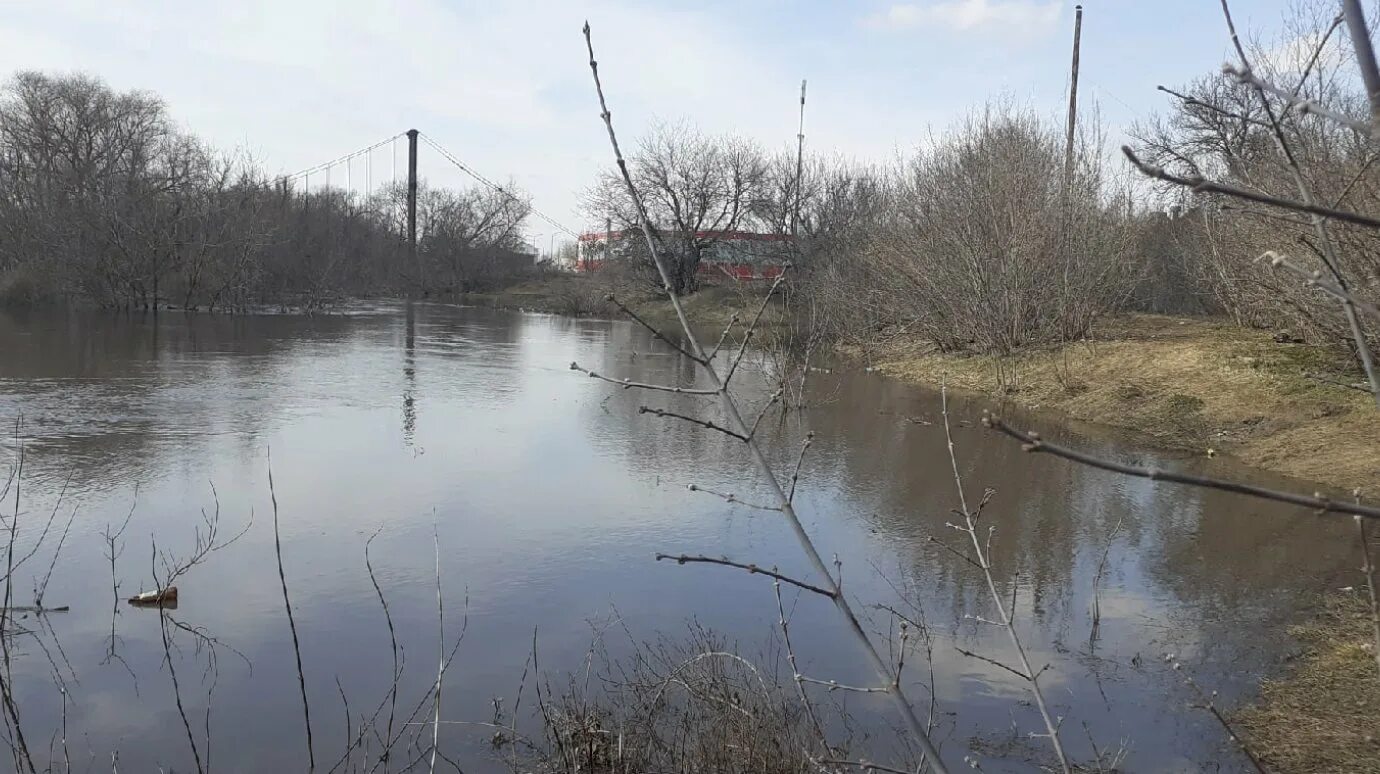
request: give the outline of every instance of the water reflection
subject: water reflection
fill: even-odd
[[[363,561],[363,542],[382,526],[371,554],[407,657],[401,696],[423,696],[437,640],[432,530],[441,540],[449,636],[467,604],[470,628],[448,686],[447,714],[485,720],[493,695],[511,696],[537,626],[547,670],[579,669],[590,646],[589,619],[613,617],[639,636],[678,630],[690,615],[750,646],[771,637],[775,600],[760,579],[715,568],[659,566],[652,552],[721,554],[808,574],[793,537],[777,518],[685,490],[687,482],[762,499],[737,441],[637,412],[644,404],[717,419],[712,400],[620,389],[568,370],[572,360],[616,378],[693,385],[695,364],[629,324],[413,304],[365,306],[323,318],[0,314],[0,417],[25,416],[28,455],[23,517],[44,513],[71,472],[80,512],[46,598],[73,608],[50,622],[74,674],[67,719],[99,759],[116,749],[128,771],[194,764],[169,676],[174,671],[199,750],[231,770],[299,769],[304,754],[292,654],[267,521],[269,448],[282,512],[283,553],[307,667],[320,760],[346,749],[341,691],[355,707],[375,706],[391,685],[391,640]],[[1320,588],[1344,584],[1354,562],[1349,531],[1306,514],[1209,492],[1167,488],[1024,453],[976,427],[983,402],[954,400],[959,465],[971,496],[995,488],[987,514],[999,587],[1012,598],[1035,663],[1048,664],[1049,697],[1072,731],[1066,744],[1084,760],[1091,755],[1082,726],[1106,747],[1128,739],[1134,770],[1175,771],[1215,761],[1237,765],[1210,719],[1183,712],[1186,696],[1156,658],[1171,649],[1186,658],[1201,681],[1233,697],[1248,689],[1287,652],[1283,627]],[[957,653],[957,646],[999,659],[1010,656],[1003,641],[971,618],[989,611],[982,577],[934,542],[962,537],[945,525],[957,500],[934,395],[866,374],[835,372],[812,380],[832,400],[804,414],[770,415],[761,430],[774,466],[788,471],[805,432],[816,432],[797,499],[808,530],[844,563],[847,587],[860,601],[919,607],[935,631],[935,693],[947,720],[948,754],[1012,745],[1011,726],[1033,731],[1039,723],[1009,674]],[[101,532],[119,528],[139,490],[112,579],[123,589],[148,587],[152,543],[182,551],[210,499],[208,481],[216,483],[227,520],[256,522],[243,539],[186,575],[174,626],[153,611],[110,610],[111,566]],[[792,624],[807,671],[848,682],[867,675],[827,605],[800,598]],[[26,652],[15,675],[27,726],[51,731],[63,710],[44,660]],[[1104,434],[1031,419],[1042,432],[1107,454],[1165,465],[1224,467],[1229,462],[1174,460]],[[443,742],[484,769],[482,739],[448,727]],[[200,633],[244,656],[218,659],[220,680],[210,683]],[[1098,637],[1091,639],[1092,580],[1105,553]],[[767,397],[761,375],[749,369],[739,383],[754,410]],[[987,771],[1020,770],[1018,761],[984,763]]]

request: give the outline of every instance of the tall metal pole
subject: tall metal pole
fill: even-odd
[[[407,219],[409,260],[416,274],[418,286],[422,286],[422,274],[417,247],[416,209],[418,185],[417,172],[418,130],[410,129],[407,133],[409,147],[408,166]]]
[[[798,224],[801,196],[803,169],[803,145],[805,137],[803,130],[806,98],[806,80],[802,79],[800,94],[800,110],[799,115],[797,161],[794,185],[794,198],[791,215],[791,233],[793,249],[799,249],[795,243],[798,236]]]

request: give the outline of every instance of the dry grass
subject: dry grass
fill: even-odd
[[[1281,680],[1264,682],[1258,704],[1237,713],[1237,721],[1246,732],[1253,750],[1276,772],[1380,772],[1380,679],[1369,645],[1369,614],[1359,595],[1335,595],[1326,600],[1321,616],[1314,622],[1291,629],[1291,633],[1305,643],[1307,650],[1293,674]]]
[[[1321,374],[1347,382],[1357,381],[1345,352],[1310,345],[1275,342],[1269,333],[1243,329],[1222,321],[1134,314],[1105,323],[1095,339],[1059,348],[1029,351],[1012,358],[936,353],[912,342],[849,348],[849,354],[866,358],[886,374],[935,386],[945,374],[950,387],[999,395],[1030,408],[1057,410],[1079,419],[1129,428],[1148,434],[1167,447],[1228,453],[1253,466],[1338,487],[1371,489],[1380,478],[1380,418],[1363,392],[1311,378],[1305,374]]]

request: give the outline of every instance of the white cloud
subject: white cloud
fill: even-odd
[[[921,4],[913,3],[893,5],[886,10],[867,17],[863,22],[867,26],[883,29],[908,29],[926,27],[937,27],[960,31],[988,28],[1043,29],[1051,27],[1057,20],[1062,10],[1062,1],[1041,2],[1037,0],[948,0],[943,2]]]

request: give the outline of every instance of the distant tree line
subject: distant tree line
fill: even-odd
[[[630,155],[630,173],[665,244],[674,288],[681,293],[696,289],[698,264],[724,232],[741,230],[793,236],[791,296],[810,304],[816,323],[836,336],[869,336],[884,328],[903,326],[944,348],[1010,352],[1024,345],[1083,337],[1101,314],[1164,302],[1178,276],[1154,277],[1134,257],[1164,217],[1132,206],[1129,179],[1109,180],[1101,136],[1079,136],[1071,163],[1066,163],[1063,130],[1011,105],[993,104],[910,157],[886,167],[812,154],[798,160],[795,148],[774,153],[738,136],[709,136],[683,124],[659,124],[641,138]],[[609,172],[590,191],[585,202],[590,218],[632,229],[637,223],[621,178]],[[645,249],[630,259],[646,263]]]
[[[419,259],[410,261],[406,241],[406,186],[395,184],[367,197],[341,188],[313,187],[310,191],[268,176],[246,155],[220,152],[177,127],[160,98],[142,91],[116,92],[94,77],[23,72],[0,86],[0,301],[23,303],[77,299],[109,307],[235,309],[258,303],[274,303],[311,308],[343,296],[456,292],[487,288],[530,272],[533,260],[520,238],[529,207],[525,197],[480,187],[457,191],[420,185],[418,196]]]
[[[838,338],[870,338],[890,329],[918,334],[942,349],[999,353],[1086,337],[1104,315],[1127,310],[1174,314],[1228,314],[1239,323],[1314,343],[1354,342],[1344,307],[1287,272],[1273,272],[1258,258],[1271,249],[1340,279],[1363,299],[1380,296],[1380,237],[1374,229],[1338,221],[1330,223],[1332,246],[1321,245],[1310,219],[1151,180],[1111,151],[1095,119],[1084,119],[1070,158],[1065,155],[1065,127],[1014,105],[991,103],[894,162],[880,165],[807,153],[798,167],[794,143],[776,153],[738,135],[708,135],[684,124],[656,124],[629,148],[629,172],[664,243],[675,291],[695,290],[698,263],[724,230],[793,233],[791,298],[808,301],[815,326]],[[1301,5],[1279,42],[1254,45],[1254,74],[1298,95],[1292,102],[1275,95],[1268,110],[1248,84],[1215,73],[1171,90],[1169,109],[1134,126],[1135,150],[1144,160],[1182,177],[1208,179],[1264,195],[1295,197],[1301,175],[1320,204],[1365,214],[1380,212],[1380,157],[1371,138],[1300,104],[1306,100],[1364,123],[1370,107],[1331,3]],[[610,171],[592,187],[585,201],[589,219],[628,228],[637,225],[622,179]]]

